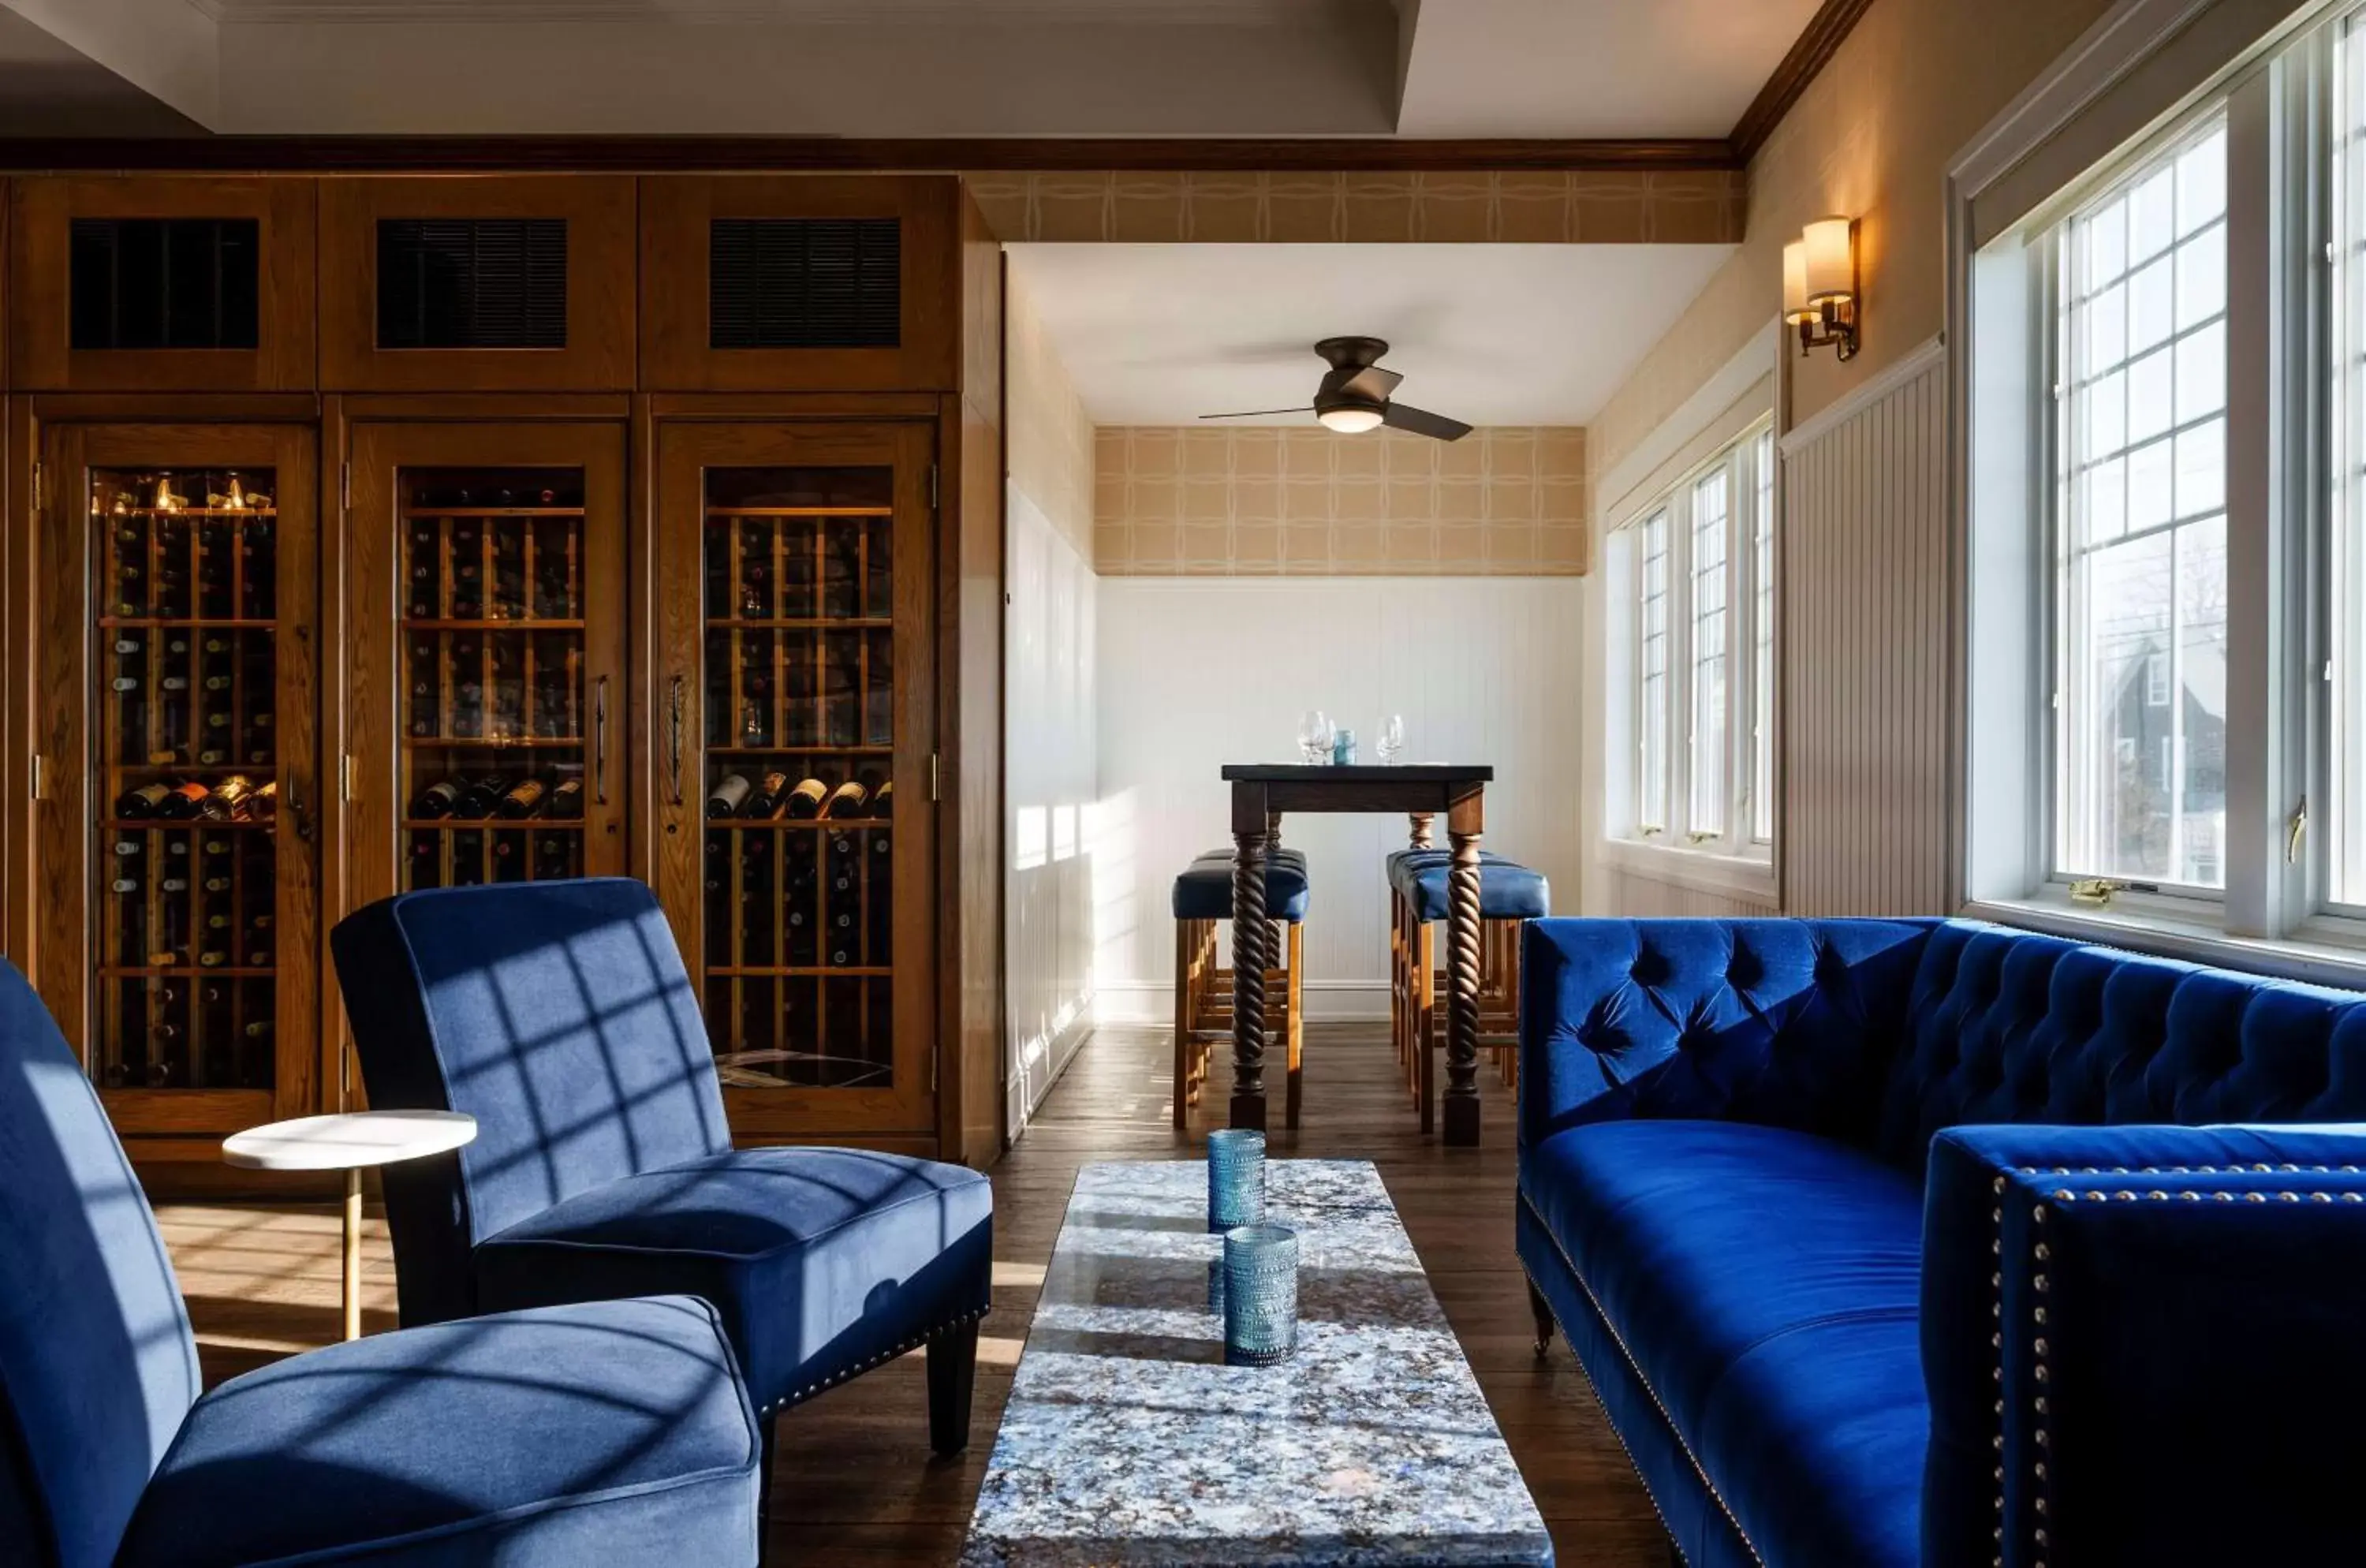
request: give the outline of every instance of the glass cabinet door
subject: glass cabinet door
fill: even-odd
[[[355,638],[365,649],[349,697],[356,761],[354,904],[398,890],[554,879],[622,869],[622,433],[603,426],[365,425],[355,433],[352,503]]]
[[[699,966],[707,1025],[738,1131],[760,1133],[926,1129],[929,1119],[930,818],[925,617],[928,585],[927,430],[682,426],[660,436],[660,528],[670,662],[660,698],[661,886]]]
[[[62,431],[51,448],[62,483],[43,544],[55,615],[41,660],[57,776],[43,781],[43,866],[83,866],[80,879],[45,875],[39,964],[48,992],[125,1133],[221,1131],[310,1108],[319,1055],[311,975],[315,887],[311,850],[312,475],[309,434],[246,429],[94,427]]]

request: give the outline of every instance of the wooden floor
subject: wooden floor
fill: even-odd
[[[927,1450],[923,1371],[917,1354],[788,1413],[780,1426],[772,1561],[802,1564],[946,1564],[955,1559],[1076,1167],[1092,1159],[1192,1157],[1196,1140],[1172,1132],[1166,1032],[1105,1029],[1087,1043],[1025,1135],[996,1169],[995,1310],[984,1326],[974,1445],[959,1461],[935,1461]],[[1309,1029],[1303,1129],[1272,1137],[1276,1154],[1375,1160],[1554,1537],[1561,1568],[1666,1568],[1668,1546],[1651,1505],[1564,1344],[1538,1363],[1515,1246],[1510,1095],[1484,1063],[1485,1146],[1450,1151],[1422,1136],[1378,1029],[1316,1025]],[[172,1204],[158,1212],[192,1310],[209,1381],[328,1341],[336,1331],[338,1230],[332,1207]],[[370,1215],[365,1325],[374,1331],[394,1325],[391,1263],[381,1219]],[[1223,1107],[1229,1071],[1220,1064],[1207,1105]]]

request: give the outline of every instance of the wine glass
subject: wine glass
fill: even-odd
[[[1386,716],[1380,728],[1376,745],[1383,765],[1395,765],[1403,751],[1405,739],[1403,719],[1401,715],[1392,714]]]
[[[1319,709],[1309,709],[1302,715],[1298,735],[1303,759],[1311,765],[1328,761],[1334,731],[1332,721]]]

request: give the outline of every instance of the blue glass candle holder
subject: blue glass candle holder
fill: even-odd
[[[1222,1129],[1211,1132],[1208,1137],[1208,1225],[1210,1232],[1221,1234],[1240,1226],[1262,1223],[1265,1216],[1265,1136],[1262,1132],[1244,1129]]]
[[[1298,1238],[1293,1231],[1279,1225],[1255,1224],[1230,1229],[1224,1235],[1222,1314],[1226,1363],[1230,1365],[1263,1366],[1278,1363],[1294,1353],[1297,1315]]]

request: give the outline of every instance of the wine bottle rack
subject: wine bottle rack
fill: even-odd
[[[704,519],[704,961],[707,1021],[725,1081],[741,1088],[884,1089],[893,1080],[895,708],[892,469],[796,468],[708,470]]]
[[[402,883],[419,888],[570,877],[583,874],[586,741],[584,489],[580,471],[546,468],[403,469],[397,483],[400,581]]]
[[[90,1062],[107,1089],[272,1089],[277,996],[275,976],[280,746],[275,711],[278,682],[277,516],[272,469],[93,468],[88,484],[98,718],[92,737],[101,793],[93,814],[97,1000]]]

